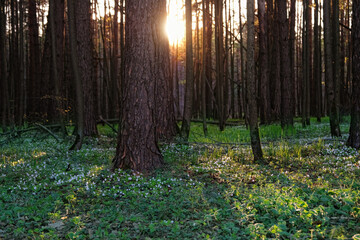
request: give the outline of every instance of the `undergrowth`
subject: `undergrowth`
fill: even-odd
[[[115,152],[116,135],[106,128],[99,128],[102,135],[94,139],[87,139],[81,151],[67,151],[73,138],[69,137],[59,144],[53,137],[40,137],[40,133],[25,133],[0,146],[0,239],[272,239],[359,239],[360,229],[360,152],[345,146],[346,135],[337,139],[329,138],[329,124],[312,122],[311,126],[304,129],[297,122],[294,128],[284,133],[279,125],[260,126],[265,158],[265,164],[253,164],[247,129],[243,126],[226,128],[225,132],[219,132],[216,126],[209,125],[209,135],[204,137],[201,124],[193,124],[189,142],[185,144],[177,142],[161,145],[165,166],[149,176],[128,171],[118,170],[113,173],[108,170]],[[342,125],[343,134],[348,131],[348,121]]]

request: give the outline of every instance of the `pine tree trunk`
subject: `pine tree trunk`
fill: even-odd
[[[68,0],[67,4],[68,8],[69,40],[71,55],[71,63],[74,82],[76,94],[76,107],[77,133],[76,138],[74,143],[69,150],[77,150],[81,149],[82,144],[84,135],[84,101],[82,83],[80,76],[78,62],[78,51],[76,41],[76,37],[75,14],[75,0]]]
[[[0,108],[2,109],[1,114],[1,123],[3,131],[4,132],[5,132],[8,124],[8,109],[9,105],[8,84],[7,72],[6,43],[6,23],[5,2],[4,0],[0,0],[0,67],[1,85],[0,83],[1,88],[0,93],[1,91],[1,97],[2,105]]]
[[[333,62],[335,62],[334,55],[334,51],[333,44],[334,40],[333,27],[331,17],[331,1],[324,1],[324,34],[325,40],[324,38],[325,44],[325,75],[326,87],[328,110],[329,108],[330,122],[331,134],[333,137],[337,137],[341,135],[339,124],[339,120],[338,107],[336,101],[336,84],[337,84],[335,71]]]
[[[353,78],[352,82],[353,86],[352,99],[351,104],[352,102],[351,121],[349,135],[347,144],[352,147],[359,149],[360,147],[360,97],[359,99],[360,93],[360,0],[353,0],[353,4],[352,27],[352,37],[353,51],[352,55],[353,69],[352,67],[353,74]]]
[[[255,59],[255,41],[254,18],[254,0],[247,0],[247,20],[248,24],[247,43],[247,78],[248,84],[247,89],[247,93],[249,101],[249,120],[250,130],[251,144],[255,162],[263,161],[263,155],[260,141],[258,125],[258,116],[256,94],[256,82]]]
[[[269,81],[269,70],[268,65],[269,67],[268,60],[269,59],[268,52],[268,33],[267,18],[265,4],[265,0],[258,0],[259,24],[259,67],[260,75],[259,73],[260,81],[260,115],[261,123],[266,124],[270,123],[271,115],[270,95],[269,86],[270,86]]]
[[[191,0],[186,0],[185,4],[186,14],[186,85],[185,96],[184,111],[181,130],[181,137],[186,140],[188,139],[190,130],[190,126],[192,114],[193,92],[194,87],[193,64],[193,59],[192,36],[192,4]]]
[[[155,115],[156,101],[155,90],[156,86],[155,75],[152,68],[156,58],[155,46],[158,39],[154,36],[153,27],[162,16],[157,13],[162,11],[162,7],[165,3],[165,0],[149,0],[135,1],[129,0],[125,2],[126,7],[125,38],[125,76],[122,96],[121,121],[121,128],[119,132],[116,155],[113,161],[113,168],[132,169],[139,172],[149,172],[159,167],[163,164],[163,160],[157,144]]]
[[[280,33],[281,59],[281,75],[280,73],[281,81],[281,124],[282,128],[291,127],[293,126],[293,93],[292,95],[293,83],[291,77],[290,53],[289,28],[289,22],[287,18],[287,11],[286,0],[279,0],[279,11]]]

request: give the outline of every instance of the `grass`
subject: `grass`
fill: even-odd
[[[216,126],[209,125],[209,137],[203,136],[201,124],[193,124],[189,144],[172,143],[161,146],[166,165],[148,177],[122,170],[111,173],[108,169],[115,153],[116,139],[110,129],[98,128],[103,135],[96,139],[87,139],[81,151],[67,152],[73,138],[68,137],[60,144],[52,138],[29,132],[0,146],[0,239],[230,239],[359,239],[360,229],[360,153],[345,146],[346,135],[338,139],[330,139],[329,126],[325,123],[315,123],[304,129],[296,122],[294,129],[284,133],[278,125],[264,126],[260,128],[266,164],[253,164],[247,129],[243,127],[229,127],[221,134]],[[343,133],[347,133],[349,124],[347,119],[341,126]]]

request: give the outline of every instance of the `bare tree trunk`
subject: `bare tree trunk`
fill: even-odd
[[[224,116],[225,112],[224,105],[224,62],[223,29],[223,0],[215,0],[215,37],[216,59],[216,105],[217,115],[219,119],[219,125],[220,131],[223,131],[225,127],[225,121]]]
[[[95,136],[99,133],[97,131],[95,105],[95,97],[94,86],[93,69],[92,44],[92,40],[90,16],[90,0],[84,0],[80,1],[75,1],[75,19],[76,31],[77,47],[78,61],[79,75],[81,79],[82,83],[82,88],[84,99],[84,136]],[[117,99],[113,99],[113,101],[117,101]]]
[[[126,7],[125,36],[125,76],[122,96],[121,121],[121,128],[119,132],[117,149],[115,158],[113,160],[113,170],[116,168],[131,169],[141,172],[149,172],[159,167],[163,164],[163,159],[157,144],[155,115],[156,101],[155,91],[156,85],[155,76],[152,67],[155,62],[156,56],[155,48],[157,37],[154,38],[153,26],[159,21],[158,18],[162,19],[162,15],[157,13],[165,4],[165,0],[147,0],[137,1],[127,0],[125,3]]]
[[[360,147],[360,97],[359,99],[360,93],[360,0],[353,0],[353,4],[352,27],[352,36],[353,50],[352,61],[354,65],[352,69],[353,73],[353,80],[352,105],[351,120],[349,136],[347,144],[352,147],[359,149]]]
[[[193,65],[193,60],[192,37],[192,5],[191,0],[186,0],[185,4],[186,12],[186,86],[185,99],[183,119],[182,123],[181,132],[181,137],[186,140],[188,139],[190,130],[190,125],[192,114],[193,90],[194,86]]]
[[[287,11],[286,0],[279,0],[279,9],[280,35],[281,57],[281,119],[281,124],[282,128],[293,127],[293,93],[292,95],[293,83],[291,77],[291,67],[290,63],[291,61],[290,54],[289,27],[289,22],[287,18]]]
[[[260,115],[261,123],[267,124],[270,123],[271,115],[270,93],[269,88],[270,84],[269,83],[269,72],[268,57],[269,59],[268,52],[268,33],[267,18],[265,4],[265,0],[258,0],[259,36],[259,66],[260,75],[259,73],[260,81]]]
[[[170,54],[168,37],[163,30],[163,27],[166,21],[167,12],[166,11],[166,1],[159,1],[156,6],[157,8],[157,17],[153,20],[155,25],[152,30],[153,32],[153,39],[155,46],[155,54],[153,68],[153,77],[155,80],[155,95],[156,99],[155,115],[156,125],[157,139],[164,141],[171,141],[175,137],[178,132],[178,129],[175,117],[174,108],[174,101],[172,95],[170,68]]]
[[[28,111],[27,116],[31,118],[36,114],[39,113],[40,107],[40,86],[39,82],[40,76],[39,72],[40,60],[39,32],[37,18],[37,8],[35,0],[29,0],[28,7],[28,17],[29,39],[29,71],[27,95],[28,97]]]
[[[309,0],[304,0],[303,5],[303,57],[302,61],[303,69],[302,94],[302,124],[304,128],[306,125],[310,125],[309,106],[310,105],[309,101],[310,81],[310,52],[311,50],[309,44],[310,43],[309,32],[311,31],[309,19],[308,15],[310,14],[308,3],[309,5]]]
[[[341,135],[339,124],[339,120],[338,107],[336,103],[336,76],[334,73],[334,68],[333,63],[334,59],[333,44],[333,33],[331,17],[331,1],[324,1],[324,32],[325,40],[324,38],[325,44],[325,78],[326,84],[327,102],[330,116],[330,120],[331,136],[337,137]]]
[[[263,160],[263,156],[259,134],[258,123],[258,116],[256,94],[256,85],[255,59],[255,42],[254,19],[254,0],[247,0],[247,20],[248,24],[247,43],[247,78],[248,84],[247,89],[247,93],[249,101],[249,122],[250,128],[251,144],[255,162],[259,162]]]
[[[317,121],[321,123],[322,107],[322,81],[321,76],[322,72],[321,55],[321,40],[318,21],[319,15],[319,1],[315,0],[315,4],[314,25],[314,69],[313,67],[314,73],[314,79],[316,90],[316,97],[315,95],[316,100],[315,105],[316,103],[316,113]]]
[[[291,0],[290,19],[290,63],[291,79],[293,83],[292,89],[290,89],[291,93],[293,97],[292,111],[293,115],[295,115],[296,101],[296,91],[295,93],[296,86],[295,88],[296,82],[296,50],[295,52],[296,46],[296,33],[295,29],[296,21],[296,0]]]
[[[202,43],[202,54],[201,83],[202,95],[201,93],[202,100],[201,98],[202,105],[202,109],[203,129],[204,135],[207,136],[207,127],[206,118],[207,114],[206,99],[206,67],[207,63],[206,52],[209,49],[206,49],[206,34],[207,30],[205,26],[207,26],[207,24],[206,20],[207,20],[206,16],[208,10],[204,0],[202,1],[203,17],[203,22]]]
[[[77,129],[77,133],[75,143],[71,146],[70,150],[77,150],[81,149],[82,144],[84,135],[84,98],[83,93],[82,82],[80,76],[78,62],[78,51],[76,41],[76,37],[75,14],[75,0],[68,0],[67,4],[68,8],[69,40],[71,52],[71,59],[72,71],[75,85],[76,95],[76,109]]]
[[[8,84],[7,72],[6,43],[6,21],[5,4],[5,0],[0,0],[0,70],[1,82],[0,87],[1,85],[1,93],[2,99],[1,97],[2,104],[1,121],[1,123],[3,131],[4,133],[8,124],[8,109],[9,105]]]

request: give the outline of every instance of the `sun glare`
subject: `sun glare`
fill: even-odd
[[[170,45],[176,45],[177,41],[179,43],[184,39],[185,35],[185,25],[184,12],[183,1],[171,0],[173,1],[168,1],[168,14],[166,26],[166,32],[168,36]]]

